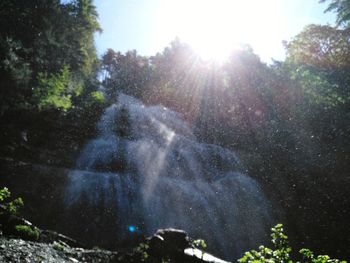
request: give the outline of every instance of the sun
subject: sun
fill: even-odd
[[[235,16],[233,11],[236,7],[234,5],[235,1],[226,0],[212,1],[207,1],[188,1],[186,5],[182,6],[183,15],[180,24],[178,24],[180,38],[187,42],[205,59],[214,59],[221,60],[225,58],[232,49],[238,46],[240,40],[238,36],[241,35],[239,24],[239,18]]]
[[[223,60],[228,57],[231,51],[243,44],[250,44],[258,46],[263,46],[267,36],[263,29],[270,22],[269,17],[264,10],[274,11],[278,5],[278,0],[268,0],[266,1],[256,0],[164,0],[164,4],[159,11],[163,13],[161,24],[163,34],[172,35],[172,40],[176,35],[184,42],[188,43],[202,58],[207,59]]]

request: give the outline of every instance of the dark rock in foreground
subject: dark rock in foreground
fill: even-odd
[[[163,241],[159,242],[160,247],[153,247],[153,243],[144,243],[129,252],[122,252],[97,249],[87,249],[71,247],[63,242],[46,243],[30,241],[2,236],[0,239],[0,262],[59,262],[148,262],[155,262],[166,262],[197,263],[225,263],[226,261],[221,260],[210,255],[198,249],[191,247],[182,250],[175,244],[171,244],[171,240]]]
[[[193,240],[184,231],[175,229],[162,229],[157,231],[153,236],[146,239],[135,248],[130,248],[123,251],[111,251],[94,248],[82,248],[83,246],[72,239],[56,232],[47,230],[42,230],[34,226],[29,222],[22,218],[11,215],[7,215],[3,209],[0,218],[1,235],[0,238],[0,262],[94,262],[148,262],[152,263],[161,262],[198,263],[227,263],[227,262],[214,257],[195,247]],[[20,232],[16,232],[15,225],[16,221],[38,231],[37,239],[28,238]]]
[[[187,234],[185,231],[176,229],[159,229],[152,237],[148,238],[146,242],[149,247],[147,251],[151,257],[155,259],[155,262],[162,262],[163,259],[167,260],[167,259],[171,262],[199,262],[225,263],[226,261],[221,260],[195,247],[193,241]]]
[[[79,248],[72,248],[66,245],[59,243],[43,243],[3,237],[0,237],[0,262],[55,262],[59,263],[64,262],[124,262],[118,260],[119,253],[115,252],[99,250],[90,250]]]

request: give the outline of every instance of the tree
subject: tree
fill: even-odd
[[[313,65],[319,68],[327,69],[338,69],[350,66],[350,29],[337,29],[330,26],[316,25],[309,25],[289,42],[284,42],[287,53],[287,61],[300,64]]]
[[[0,2],[0,59],[1,108],[2,115],[8,109],[37,108],[41,101],[47,99],[36,96],[40,93],[44,95],[51,92],[36,92],[37,88],[42,90],[42,77],[56,75],[69,68],[69,80],[64,87],[64,94],[71,97],[80,94],[86,81],[95,77],[97,70],[97,57],[93,40],[93,34],[100,30],[97,20],[97,14],[91,0],[75,0],[63,3],[58,0],[37,0],[29,1],[21,0],[15,1],[5,0]],[[64,108],[54,104],[45,104],[49,107]],[[61,98],[64,100],[69,97]]]
[[[350,19],[350,1],[348,0],[320,0],[320,3],[323,3],[327,1],[331,1],[331,2],[325,12],[335,11],[337,14],[337,24],[338,26],[343,25],[347,27],[349,27],[350,25],[349,23]]]
[[[119,53],[121,52],[116,52],[112,49],[108,49],[108,51],[103,55],[101,63],[103,75],[103,84],[105,88],[108,95],[113,98],[116,96],[117,92],[122,92],[126,94],[138,97],[142,97],[142,94],[146,92],[148,83],[150,76],[150,63],[148,58],[141,56],[137,54],[136,50],[126,52],[125,54]]]
[[[350,101],[350,78],[348,74],[350,67],[350,29],[337,29],[329,26],[313,25],[309,25],[300,33],[289,42],[284,44],[287,50],[287,57],[285,65],[289,65],[292,78],[298,81],[306,95],[315,103],[331,106],[340,106],[346,108]]]
[[[206,73],[208,73],[205,69],[207,66],[192,49],[189,45],[176,38],[161,53],[158,53],[150,58],[152,73],[150,83],[150,91],[147,100],[153,103],[160,103],[182,114],[187,121],[192,122],[197,113],[203,90],[207,78]]]

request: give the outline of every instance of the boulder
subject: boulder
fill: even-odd
[[[197,263],[227,263],[227,262],[217,258],[195,247],[193,240],[189,237],[185,231],[177,229],[169,228],[167,229],[161,229],[156,232],[153,236],[147,239],[147,243],[149,247],[147,252],[148,252],[150,256],[162,262],[162,260],[170,260],[170,262]]]

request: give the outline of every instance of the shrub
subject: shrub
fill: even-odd
[[[272,228],[272,232],[271,236],[274,247],[273,249],[262,246],[260,246],[258,251],[254,250],[245,253],[243,257],[237,261],[240,263],[294,263],[290,256],[290,253],[292,250],[288,243],[288,238],[283,232],[283,224],[279,224]],[[330,257],[326,255],[320,255],[316,257],[311,250],[307,249],[301,249],[299,253],[303,256],[301,261],[296,261],[296,263],[346,263],[346,261],[341,261],[337,259],[330,259]]]
[[[139,256],[141,262],[145,262],[149,261],[149,255],[148,253],[149,245],[145,243],[141,243],[134,249],[134,253]]]
[[[53,246],[54,249],[58,251],[66,251],[67,247],[68,249],[69,247],[65,242],[61,241],[54,241]]]
[[[39,239],[40,233],[39,229],[36,229],[38,228],[27,225],[17,225],[16,224],[15,229],[20,237],[24,239],[35,240],[35,241]]]
[[[11,192],[7,189],[9,188],[3,187],[5,188],[0,189],[0,204],[4,210],[8,213],[13,215],[17,214],[19,208],[23,206],[24,204],[22,198],[17,198],[12,201],[8,202],[8,200],[11,196]]]
[[[100,91],[94,91],[90,93],[91,98],[90,99],[92,104],[102,104],[102,106],[105,102],[105,98],[104,94]]]

